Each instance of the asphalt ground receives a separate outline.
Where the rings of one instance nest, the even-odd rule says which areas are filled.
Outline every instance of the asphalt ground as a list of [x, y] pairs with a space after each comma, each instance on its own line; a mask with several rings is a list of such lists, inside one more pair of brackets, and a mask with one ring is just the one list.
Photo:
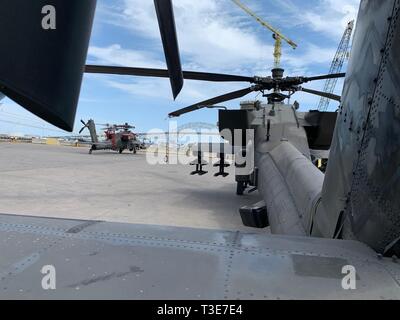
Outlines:
[[235, 196], [236, 186], [232, 167], [226, 170], [231, 173], [227, 178], [213, 177], [218, 168], [206, 167], [210, 172], [203, 176], [191, 176], [192, 166], [177, 165], [149, 165], [144, 153], [135, 154], [127, 153], [120, 154], [110, 151], [98, 151], [89, 156], [87, 148], [10, 143], [0, 143], [0, 213], [21, 215], [89, 220], [182, 227], [203, 228], [224, 230], [257, 232], [257, 230], [244, 227], [240, 218], [239, 207], [260, 201], [257, 192], [241, 197]]

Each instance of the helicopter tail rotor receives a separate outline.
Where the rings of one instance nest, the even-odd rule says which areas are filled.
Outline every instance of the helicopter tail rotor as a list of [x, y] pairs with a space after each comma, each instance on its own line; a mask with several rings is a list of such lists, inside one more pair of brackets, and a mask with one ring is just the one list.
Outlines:
[[79, 132], [80, 135], [86, 128], [88, 128], [89, 124], [90, 123], [86, 123], [82, 120], [81, 119], [81, 123], [84, 125]]

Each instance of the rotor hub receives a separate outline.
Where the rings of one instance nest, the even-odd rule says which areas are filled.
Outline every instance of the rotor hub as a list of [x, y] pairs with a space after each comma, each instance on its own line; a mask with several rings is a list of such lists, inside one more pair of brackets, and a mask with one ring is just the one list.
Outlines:
[[275, 80], [279, 80], [283, 79], [284, 72], [285, 70], [281, 68], [275, 68], [273, 69], [272, 70], [272, 78]]

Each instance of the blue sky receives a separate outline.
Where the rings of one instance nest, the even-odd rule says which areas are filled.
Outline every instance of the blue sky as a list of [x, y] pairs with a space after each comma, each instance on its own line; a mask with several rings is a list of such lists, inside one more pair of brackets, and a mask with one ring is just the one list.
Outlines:
[[[269, 74], [273, 64], [273, 42], [271, 34], [229, 0], [173, 0], [183, 65], [185, 70], [228, 73], [252, 76], [257, 75], [264, 76]], [[98, 123], [120, 123], [129, 122], [137, 127], [137, 131], [144, 132], [155, 128], [164, 130], [168, 128], [167, 113], [183, 107], [230, 91], [248, 87], [248, 83], [218, 84], [205, 82], [187, 81], [178, 99], [173, 101], [168, 79], [91, 75], [85, 75], [77, 115], [75, 131], [80, 129], [80, 119], [94, 118]], [[287, 75], [309, 75], [327, 73], [346, 24], [357, 15], [359, 0], [241, 0], [246, 5], [297, 43], [299, 47], [295, 51], [284, 44], [282, 63]], [[96, 15], [88, 57], [88, 63], [165, 68], [164, 56], [152, 0], [98, 0]], [[0, 108], [0, 133], [47, 135], [61, 135], [64, 133], [28, 113], [8, 99], [3, 99]], [[178, 125], [194, 122], [217, 123], [217, 111], [204, 110], [178, 118]], [[318, 97], [298, 93], [294, 98], [300, 102], [302, 110], [315, 109], [319, 101]], [[325, 83], [321, 82], [306, 85], [311, 88], [321, 89]], [[240, 100], [225, 103], [227, 107], [238, 108]], [[250, 94], [245, 100], [255, 99], [257, 94]], [[337, 88], [339, 95], [342, 88], [342, 81]], [[330, 108], [334, 109], [338, 105], [333, 103]]]

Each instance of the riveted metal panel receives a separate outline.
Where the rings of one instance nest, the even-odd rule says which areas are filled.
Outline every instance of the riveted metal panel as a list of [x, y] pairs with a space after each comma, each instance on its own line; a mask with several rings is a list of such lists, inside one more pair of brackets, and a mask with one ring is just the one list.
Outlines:
[[348, 223], [344, 223], [344, 238], [356, 238], [368, 244], [378, 251], [382, 251], [394, 238], [400, 236], [400, 205], [398, 197], [400, 190], [400, 181], [398, 173], [399, 161], [400, 122], [396, 112], [399, 99], [400, 86], [398, 53], [400, 49], [400, 25], [398, 21], [399, 9], [399, 0], [388, 0], [384, 1], [362, 1], [357, 24], [352, 51], [343, 93], [343, 97], [336, 128], [323, 190], [322, 202], [315, 220], [315, 235], [333, 237], [341, 221], [337, 223], [341, 215]]
[[[387, 299], [400, 298], [400, 265], [387, 259], [379, 259], [371, 249], [358, 242], [221, 231], [112, 223], [40, 218], [18, 217], [0, 215], [0, 273], [0, 299], [194, 299], [309, 299], [340, 298], [359, 299], [364, 298]], [[358, 290], [345, 292], [341, 287], [341, 267], [345, 262], [357, 268]], [[41, 286], [42, 275], [40, 271], [44, 265], [53, 265], [56, 269], [56, 290], [45, 291]]]

